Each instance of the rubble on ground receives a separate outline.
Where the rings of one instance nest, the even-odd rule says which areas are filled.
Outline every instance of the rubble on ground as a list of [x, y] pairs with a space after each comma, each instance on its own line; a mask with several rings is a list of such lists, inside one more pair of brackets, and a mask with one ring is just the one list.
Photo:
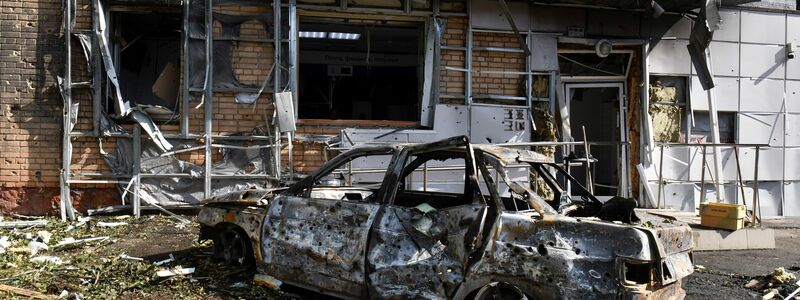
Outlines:
[[787, 271], [782, 266], [773, 270], [773, 272], [767, 275], [754, 277], [743, 286], [746, 288], [761, 292], [761, 299], [784, 299], [784, 295], [789, 295], [799, 288], [797, 277], [795, 274]]
[[[0, 298], [75, 299], [102, 299], [117, 298], [130, 299], [153, 298], [184, 299], [265, 299], [285, 297], [281, 293], [253, 284], [253, 271], [229, 266], [211, 259], [211, 242], [197, 243], [198, 228], [196, 223], [185, 224], [168, 216], [146, 216], [139, 219], [132, 218], [119, 222], [127, 217], [96, 217], [82, 218], [77, 222], [62, 222], [55, 218], [45, 218], [35, 222], [4, 217], [0, 230]], [[178, 251], [164, 250], [164, 244], [173, 244]]]

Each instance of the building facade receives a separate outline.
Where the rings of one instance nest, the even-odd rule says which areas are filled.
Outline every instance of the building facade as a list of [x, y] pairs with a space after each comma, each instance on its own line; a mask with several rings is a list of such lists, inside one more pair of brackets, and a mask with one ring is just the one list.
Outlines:
[[[64, 2], [3, 0], [0, 43], [2, 84], [0, 198], [5, 212], [53, 213], [112, 206], [124, 209], [143, 207], [182, 207], [232, 189], [271, 184], [282, 178], [312, 171], [339, 151], [360, 143], [431, 141], [455, 135], [466, 135], [478, 143], [536, 142], [561, 143], [553, 148], [538, 147], [558, 159], [582, 156], [584, 139], [594, 159], [591, 183], [596, 195], [636, 197], [641, 206], [693, 211], [700, 201], [716, 199], [714, 147], [701, 148], [687, 143], [713, 142], [708, 96], [687, 48], [697, 21], [706, 22], [709, 9], [688, 1], [656, 1], [657, 6], [623, 1], [557, 1], [545, 3], [512, 1], [243, 1], [118, 1], [80, 0]], [[718, 147], [724, 201], [750, 204], [756, 189], [763, 216], [800, 215], [800, 137], [800, 59], [789, 59], [789, 52], [800, 40], [800, 18], [795, 1], [768, 1], [747, 3], [713, 3], [722, 20], [709, 45], [720, 143], [742, 145]], [[381, 167], [373, 162], [353, 162], [356, 168]], [[578, 165], [574, 174], [586, 173]]]

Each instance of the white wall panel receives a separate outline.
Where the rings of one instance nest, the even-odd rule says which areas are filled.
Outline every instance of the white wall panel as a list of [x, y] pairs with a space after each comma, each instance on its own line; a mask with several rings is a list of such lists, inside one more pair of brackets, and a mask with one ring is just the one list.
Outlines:
[[800, 112], [800, 81], [788, 80], [786, 82], [787, 112]]
[[[782, 212], [782, 206], [783, 184], [779, 181], [766, 182], [760, 181], [758, 191], [759, 189], [758, 197], [763, 218], [764, 217], [780, 216]], [[739, 194], [740, 204], [742, 200], [746, 201], [747, 208], [752, 210], [753, 193], [754, 187], [753, 183], [746, 183], [745, 192], [744, 197], [741, 197], [741, 193], [739, 189], [737, 189], [737, 194]]]
[[[664, 159], [663, 163], [664, 175], [664, 179], [673, 180], [689, 180], [689, 168], [690, 164], [689, 157], [689, 149], [682, 147], [664, 147]], [[655, 163], [656, 169], [660, 163], [661, 155], [660, 157], [661, 147], [655, 149], [653, 157], [656, 159]]]
[[739, 41], [740, 23], [740, 14], [739, 10], [720, 10], [720, 15], [722, 19], [722, 24], [719, 30], [714, 32], [713, 40], [722, 41], [728, 41], [737, 42]]
[[738, 131], [737, 142], [747, 144], [768, 144], [772, 146], [783, 146], [784, 136], [784, 120], [780, 113], [739, 113], [737, 125]]
[[[785, 142], [787, 147], [793, 147], [800, 146], [800, 113], [790, 113], [786, 115], [786, 120], [787, 124], [785, 134]], [[796, 164], [797, 168], [800, 169], [800, 164]]]
[[[800, 50], [800, 15], [792, 14], [787, 14], [787, 42], [793, 42], [798, 45], [799, 52]], [[787, 62], [787, 79], [795, 79], [800, 80], [800, 53], [796, 53], [796, 57], [792, 59]]]
[[[778, 181], [783, 179], [784, 162], [783, 155], [784, 148], [770, 148], [764, 149], [762, 147], [759, 157], [758, 179], [761, 181], [768, 180]], [[755, 176], [754, 172], [755, 154], [755, 148], [742, 148], [740, 151], [740, 158], [742, 177], [746, 180], [754, 180]]]
[[785, 45], [763, 45], [741, 44], [741, 57], [743, 58], [741, 62], [741, 76], [745, 77], [764, 78], [773, 78], [780, 79], [784, 78]]
[[[724, 203], [735, 203], [737, 198], [737, 187], [733, 185], [723, 185], [723, 191], [725, 198]], [[706, 184], [704, 187], [703, 192], [705, 192], [705, 198], [706, 202], [717, 202], [716, 190], [714, 184]], [[699, 184], [698, 186], [698, 190], [696, 194], [696, 202], [699, 206], [701, 194], [699, 190]]]
[[[715, 86], [717, 110], [720, 111], [739, 111], [739, 85], [740, 79], [731, 77], [715, 77], [714, 80]], [[697, 76], [693, 76], [691, 86], [691, 105], [694, 110], [708, 110], [707, 92], [703, 89]]]
[[785, 18], [785, 14], [781, 13], [777, 13], [753, 11], [745, 10], [741, 12], [741, 38], [742, 42], [776, 44], [783, 44], [785, 41], [785, 31], [782, 29], [786, 28]]
[[714, 75], [729, 76], [739, 76], [739, 43], [723, 42], [714, 42], [712, 41], [709, 47], [712, 55], [712, 61], [713, 73]]
[[[472, 15], [471, 13], [472, 23], [474, 28], [505, 30], [511, 30], [510, 24], [500, 8], [500, 6], [497, 1], [483, 0], [472, 0]], [[507, 4], [514, 20], [516, 27], [521, 31], [526, 31], [530, 26], [530, 20], [529, 7], [528, 3], [507, 1]]]
[[784, 111], [783, 105], [784, 87], [784, 81], [771, 79], [759, 79], [741, 78], [741, 85], [740, 110], [744, 112], [772, 112], [776, 113]]
[[533, 70], [542, 71], [554, 71], [558, 70], [557, 47], [557, 37], [552, 35], [543, 35], [533, 34], [532, 57]]
[[800, 180], [800, 148], [786, 148], [785, 151], [786, 160], [785, 175], [785, 180]]
[[784, 216], [800, 216], [800, 181], [786, 181], [784, 185]]
[[[530, 123], [528, 110], [524, 108], [512, 108], [492, 106], [472, 106], [471, 119], [471, 141], [475, 143], [504, 143], [516, 135], [520, 135], [523, 141], [530, 141]], [[510, 120], [508, 114], [509, 109], [513, 111]]]
[[[662, 202], [665, 207], [688, 212], [694, 212], [698, 206], [696, 202], [697, 196], [696, 198], [697, 191], [696, 184], [667, 184], [663, 186]], [[658, 190], [654, 188], [655, 197], [658, 197]]]
[[468, 107], [463, 105], [446, 105], [440, 104], [436, 106], [434, 120], [434, 129], [437, 137], [441, 138], [460, 135], [467, 135], [469, 127], [469, 114]]
[[[736, 161], [735, 153], [732, 148], [721, 148], [720, 150], [723, 169], [723, 180], [736, 180], [737, 176]], [[700, 181], [702, 175], [701, 170], [705, 170], [702, 167], [702, 151], [700, 147], [693, 147], [689, 152], [689, 160], [691, 165], [690, 172], [690, 179], [693, 181]], [[710, 183], [714, 169], [713, 148], [709, 147], [706, 150], [706, 157], [705, 180]]]
[[658, 73], [682, 75], [689, 75], [690, 71], [691, 60], [687, 50], [688, 41], [684, 40], [661, 40], [653, 48], [648, 57], [648, 68], [650, 73]]

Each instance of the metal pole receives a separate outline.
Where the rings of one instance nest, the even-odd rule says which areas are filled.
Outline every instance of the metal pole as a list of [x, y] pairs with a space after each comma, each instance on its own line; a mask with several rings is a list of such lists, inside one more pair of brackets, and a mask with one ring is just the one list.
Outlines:
[[[272, 7], [273, 11], [274, 25], [273, 39], [274, 45], [274, 62], [275, 66], [274, 71], [274, 83], [273, 104], [275, 101], [275, 93], [282, 91], [281, 73], [282, 69], [281, 58], [282, 38], [281, 21], [281, 4], [280, 0], [273, 0]], [[275, 164], [275, 176], [280, 178], [281, 161], [281, 156], [282, 148], [280, 147], [282, 138], [282, 134], [278, 128], [276, 121], [277, 116], [273, 105], [273, 117], [272, 121], [274, 126], [275, 134]], [[288, 143], [292, 143], [290, 139]]]
[[[718, 118], [714, 88], [707, 90], [709, 110], [709, 118], [711, 125], [712, 142], [716, 145], [720, 143]], [[717, 202], [724, 202], [725, 198], [722, 185], [722, 170], [721, 153], [719, 147], [713, 147], [714, 173], [713, 179], [717, 195]], [[705, 53], [708, 64], [713, 66], [710, 49], [706, 49]], [[713, 68], [709, 68], [710, 75], [713, 76]]]
[[141, 166], [141, 127], [138, 123], [133, 125], [132, 152], [132, 173], [133, 187], [132, 185], [133, 197], [132, 204], [134, 217], [138, 218], [141, 214], [140, 193], [140, 184], [141, 178], [140, 174]]
[[64, 38], [66, 54], [65, 61], [65, 76], [61, 88], [63, 89], [64, 101], [62, 121], [63, 130], [62, 141], [62, 167], [60, 177], [60, 212], [62, 221], [66, 221], [67, 219], [74, 220], [74, 216], [72, 208], [69, 183], [71, 161], [72, 155], [72, 147], [70, 135], [71, 127], [71, 109], [72, 99], [71, 95], [72, 87], [71, 73], [72, 69], [71, 34], [72, 6], [74, 5], [73, 0], [66, 0], [64, 14]]
[[[101, 111], [103, 110], [101, 93], [102, 87], [102, 76], [103, 72], [102, 61], [99, 51], [92, 51], [91, 59], [92, 61], [91, 65], [92, 69], [92, 90], [91, 90], [93, 102], [93, 133], [95, 137], [100, 137], [100, 127]], [[99, 31], [100, 21], [96, 17], [92, 17], [93, 33]], [[92, 34], [92, 44], [94, 49], [100, 49], [99, 43], [100, 42], [96, 34]]]
[[428, 181], [428, 169], [427, 160], [423, 165], [423, 191], [426, 191], [427, 193]]
[[585, 152], [585, 162], [584, 160], [585, 168], [585, 179], [588, 190], [591, 194], [594, 194], [594, 187], [593, 180], [591, 176], [590, 165], [589, 156], [590, 158], [590, 150], [585, 130], [585, 126], [581, 126], [583, 137], [583, 144]]
[[[753, 207], [753, 223], [754, 225], [761, 220], [761, 212], [759, 200], [759, 179], [758, 175], [759, 171], [759, 167], [760, 146], [756, 146], [754, 172], [754, 180], [755, 180], [754, 184]], [[756, 213], [758, 214], [758, 218], [756, 218]]]
[[[745, 192], [742, 175], [740, 164], [739, 153], [739, 149], [738, 145], [734, 145], [733, 147], [736, 161], [737, 175], [737, 183], [739, 186], [742, 197], [742, 202], [745, 207], [746, 210], [747, 208], [745, 196]], [[736, 204], [738, 204], [738, 200], [737, 198]]]
[[[473, 42], [472, 21], [472, 17], [467, 17], [467, 28], [465, 46], [466, 49], [465, 54], [465, 67], [467, 71], [465, 74], [465, 87], [464, 91], [465, 99], [465, 104], [467, 107], [467, 117], [469, 121], [467, 128], [467, 135], [470, 136], [471, 134], [472, 119], [471, 115], [472, 101], [472, 66]], [[467, 10], [467, 14], [470, 15], [472, 9], [471, 5], [472, 1], [466, 1]]]
[[701, 199], [700, 203], [705, 203], [706, 194], [705, 189], [705, 183], [706, 161], [706, 146], [702, 144], [701, 149], [702, 153], [701, 172], [701, 181], [700, 185]]
[[180, 109], [181, 113], [180, 134], [183, 138], [187, 136], [189, 132], [189, 89], [190, 86], [189, 81], [189, 76], [190, 72], [189, 67], [189, 53], [188, 46], [190, 37], [189, 34], [189, 16], [190, 0], [183, 0], [184, 9], [183, 32], [183, 86], [183, 90]]
[[660, 209], [663, 195], [664, 186], [663, 182], [664, 172], [663, 168], [664, 154], [664, 149], [665, 151], [664, 144], [660, 145], [660, 151], [659, 172], [659, 178], [658, 182], [659, 186], [657, 202], [657, 209]]
[[204, 197], [207, 199], [211, 197], [211, 185], [212, 159], [212, 138], [213, 96], [213, 0], [206, 0], [205, 26], [206, 50], [206, 58], [207, 70], [204, 94], [204, 132], [205, 150], [204, 181]]

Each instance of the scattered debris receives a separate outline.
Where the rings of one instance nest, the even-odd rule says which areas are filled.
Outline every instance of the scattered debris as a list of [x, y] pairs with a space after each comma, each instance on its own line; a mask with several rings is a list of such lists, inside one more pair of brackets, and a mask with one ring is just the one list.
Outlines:
[[44, 243], [48, 245], [53, 234], [51, 232], [45, 231], [37, 231], [37, 234], [38, 238]]
[[779, 291], [780, 290], [772, 288], [774, 289], [769, 289], [768, 292], [761, 297], [762, 300], [767, 300], [775, 298], [776, 295], [779, 295]]
[[787, 283], [793, 281], [797, 279], [795, 275], [791, 273], [784, 271], [786, 270], [782, 267], [778, 267], [780, 268], [776, 268], [770, 276], [770, 282], [774, 284], [782, 284]]
[[160, 266], [168, 263], [176, 261], [175, 260], [175, 258], [172, 253], [171, 255], [170, 253], [169, 258], [159, 261], [158, 261], [154, 263], [156, 266]]
[[119, 256], [121, 259], [125, 259], [139, 261], [144, 261], [144, 259], [143, 258], [130, 256], [124, 253]]
[[254, 283], [257, 285], [265, 287], [271, 289], [279, 289], [282, 284], [283, 283], [279, 280], [271, 276], [263, 274], [256, 274], [253, 279]]
[[100, 227], [114, 227], [128, 225], [128, 223], [126, 222], [104, 222], [101, 221], [96, 223], [96, 225]]
[[156, 275], [160, 277], [170, 277], [179, 275], [183, 276], [191, 274], [195, 272], [195, 268], [184, 268], [181, 266], [176, 266], [175, 268], [167, 270], [166, 269], [157, 271]]
[[56, 265], [60, 265], [64, 263], [63, 262], [59, 257], [53, 256], [38, 256], [30, 259], [30, 262], [37, 263], [51, 263]]
[[64, 238], [63, 240], [56, 244], [54, 248], [61, 248], [73, 245], [92, 242], [97, 241], [103, 241], [109, 239], [109, 237], [105, 236], [101, 237], [97, 237], [81, 239], [77, 240], [71, 237]]
[[694, 270], [698, 272], [702, 272], [706, 270], [706, 268], [702, 265], [695, 265], [694, 268]]
[[31, 241], [28, 243], [28, 247], [31, 256], [35, 256], [40, 250], [49, 250], [49, 249], [48, 245], [41, 242], [35, 241]]
[[[762, 297], [762, 299], [771, 299], [780, 294], [780, 289], [775, 288], [783, 286], [792, 283], [797, 279], [794, 274], [786, 271], [782, 266], [774, 270], [771, 274], [764, 276], [759, 276], [752, 279], [744, 285], [745, 288], [757, 291], [761, 291], [765, 293]], [[800, 285], [799, 281], [796, 285]]]
[[40, 227], [48, 225], [48, 221], [43, 219], [42, 220], [24, 221], [10, 221], [0, 222], [0, 228], [19, 228]]
[[6, 285], [0, 284], [0, 291], [10, 292], [11, 293], [35, 299], [56, 299], [56, 297], [48, 295], [38, 292], [22, 288]]

